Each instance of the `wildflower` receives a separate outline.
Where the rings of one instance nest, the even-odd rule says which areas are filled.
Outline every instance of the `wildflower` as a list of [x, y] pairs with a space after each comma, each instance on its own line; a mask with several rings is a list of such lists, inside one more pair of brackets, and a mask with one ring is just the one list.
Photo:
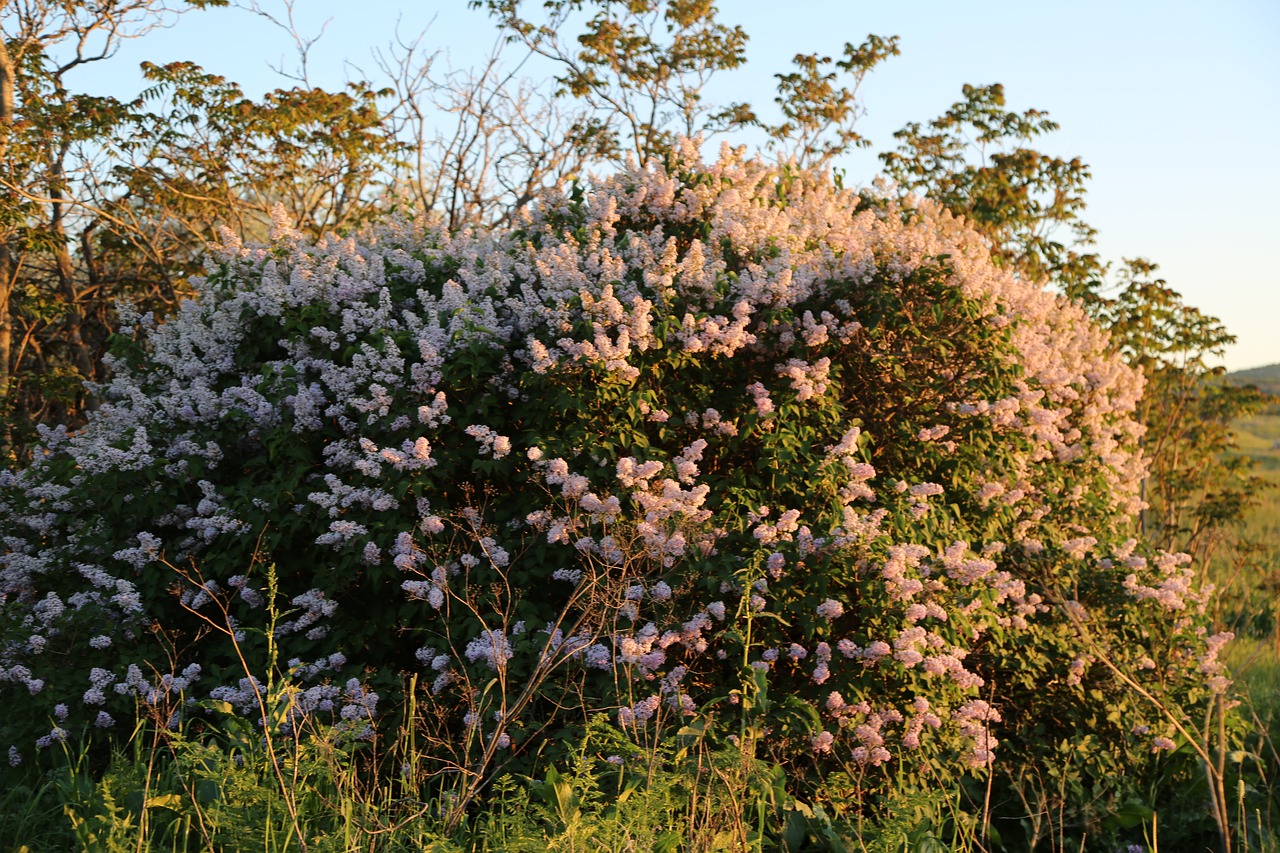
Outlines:
[[831, 752], [834, 737], [830, 732], [822, 731], [811, 739], [812, 747], [814, 752], [826, 754]]
[[878, 640], [869, 644], [863, 653], [863, 658], [873, 661], [885, 656], [891, 654], [892, 650], [888, 643]]
[[769, 393], [763, 384], [759, 382], [755, 382], [748, 386], [746, 390], [751, 394], [758, 416], [762, 417], [766, 417], [774, 411], [774, 405], [769, 396]]
[[483, 660], [489, 668], [496, 671], [510, 659], [514, 653], [504, 633], [499, 630], [486, 629], [478, 636], [470, 641], [465, 651], [466, 658], [474, 662]]
[[55, 726], [49, 733], [39, 738], [36, 743], [37, 748], [42, 749], [48, 747], [54, 743], [60, 743], [66, 740], [68, 733], [65, 729]]
[[829, 621], [836, 619], [843, 615], [844, 609], [842, 603], [833, 599], [827, 599], [817, 607], [816, 611], [818, 615]]

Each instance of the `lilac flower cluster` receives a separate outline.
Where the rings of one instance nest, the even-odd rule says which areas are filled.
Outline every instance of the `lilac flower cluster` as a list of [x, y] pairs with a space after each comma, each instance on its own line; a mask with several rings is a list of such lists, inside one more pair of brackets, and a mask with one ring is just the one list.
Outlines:
[[[0, 474], [0, 592], [21, 626], [0, 657], [0, 687], [43, 703], [60, 728], [27, 732], [21, 748], [119, 718], [127, 697], [157, 704], [195, 693], [260, 716], [265, 670], [217, 685], [186, 669], [166, 681], [145, 678], [140, 640], [178, 618], [210, 659], [235, 663], [200, 632], [213, 619], [243, 643], [275, 608], [277, 641], [291, 660], [290, 726], [326, 714], [364, 734], [379, 697], [356, 673], [394, 681], [397, 667], [419, 667], [435, 700], [458, 701], [479, 741], [523, 748], [502, 726], [481, 734], [480, 686], [519, 670], [550, 694], [539, 713], [588, 684], [628, 733], [689, 717], [707, 697], [736, 689], [743, 664], [819, 709], [823, 729], [810, 733], [805, 754], [888, 774], [902, 752], [963, 743], [972, 770], [995, 762], [1000, 698], [1008, 685], [990, 683], [984, 655], [1011, 636], [1034, 645], [1038, 624], [1055, 618], [1036, 582], [1051, 571], [1130, 573], [1113, 587], [1124, 604], [1185, 615], [1205, 602], [1182, 558], [1112, 549], [1111, 565], [1100, 562], [1139, 503], [1142, 464], [1132, 412], [1142, 385], [1077, 307], [992, 265], [984, 240], [932, 203], [872, 206], [816, 175], [789, 176], [728, 149], [707, 165], [689, 143], [666, 165], [630, 166], [580, 197], [551, 194], [511, 233], [448, 233], [423, 223], [389, 222], [363, 237], [308, 245], [279, 222], [271, 245], [216, 247], [199, 295], [158, 326], [122, 313], [149, 353], [143, 366], [118, 362], [88, 429], [48, 433], [48, 453], [23, 472]], [[906, 288], [945, 256], [939, 287], [969, 309], [955, 341], [981, 353], [973, 379], [948, 363], [896, 362], [905, 317], [871, 317], [864, 294]], [[1185, 668], [1226, 691], [1217, 636], [1187, 647]], [[1049, 645], [1065, 690], [1092, 676], [1086, 651]], [[276, 560], [280, 593], [269, 602], [256, 544]], [[900, 407], [891, 362], [919, 386]], [[1170, 666], [1154, 642], [1139, 650], [1157, 670]], [[127, 513], [115, 509], [109, 487], [134, 493]], [[199, 582], [179, 584], [175, 567], [199, 566]], [[1062, 483], [1099, 483], [1089, 501]], [[49, 661], [76, 659], [71, 678]]]

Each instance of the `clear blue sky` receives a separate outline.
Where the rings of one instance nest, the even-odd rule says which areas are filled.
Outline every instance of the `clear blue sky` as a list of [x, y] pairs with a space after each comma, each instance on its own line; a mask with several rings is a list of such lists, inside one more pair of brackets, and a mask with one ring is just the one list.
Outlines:
[[[869, 113], [858, 127], [874, 146], [844, 162], [850, 181], [869, 182], [878, 170], [873, 152], [892, 147], [892, 133], [909, 121], [928, 121], [958, 99], [962, 84], [1004, 83], [1011, 107], [1045, 109], [1063, 130], [1041, 142], [1048, 153], [1080, 157], [1093, 168], [1086, 219], [1099, 230], [1099, 252], [1109, 260], [1138, 256], [1160, 263], [1161, 273], [1189, 304], [1220, 318], [1239, 341], [1224, 358], [1231, 370], [1280, 362], [1280, 159], [1280, 3], [1275, 0], [1219, 0], [1215, 3], [1142, 0], [1023, 2], [956, 0], [869, 3], [851, 0], [719, 0], [722, 20], [741, 24], [751, 36], [748, 68], [717, 81], [713, 96], [768, 105], [773, 95], [772, 73], [785, 70], [795, 52], [838, 54], [845, 41], [859, 42], [869, 33], [900, 36], [902, 52], [867, 79], [861, 94]], [[425, 44], [446, 51], [453, 66], [465, 66], [479, 59], [493, 44], [494, 30], [484, 14], [467, 10], [466, 0], [297, 0], [300, 31], [312, 36], [329, 20], [328, 28], [311, 53], [311, 80], [318, 85], [339, 85], [354, 73], [346, 63], [373, 69], [369, 50], [392, 39], [398, 18], [401, 34], [412, 35], [430, 25]], [[185, 59], [240, 83], [251, 96], [287, 83], [271, 71], [269, 63], [295, 64], [286, 34], [241, 9], [188, 14], [171, 29], [144, 37], [79, 83], [124, 95], [137, 92], [136, 63]]]

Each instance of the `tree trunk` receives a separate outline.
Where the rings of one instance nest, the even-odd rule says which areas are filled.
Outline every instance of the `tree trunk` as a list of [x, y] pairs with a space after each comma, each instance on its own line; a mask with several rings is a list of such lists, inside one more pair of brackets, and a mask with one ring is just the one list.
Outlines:
[[83, 337], [83, 317], [81, 311], [79, 288], [76, 281], [74, 265], [68, 246], [64, 221], [66, 205], [61, 187], [62, 172], [60, 163], [55, 163], [52, 171], [56, 181], [50, 188], [50, 197], [56, 200], [51, 206], [50, 226], [52, 233], [57, 236], [55, 258], [61, 294], [65, 302], [65, 316], [66, 342], [72, 362], [84, 380], [94, 380], [93, 361], [90, 350]]
[[[8, 395], [11, 377], [12, 324], [10, 304], [12, 291], [13, 267], [12, 258], [8, 245], [9, 234], [0, 232], [0, 407]], [[15, 118], [15, 83], [16, 71], [3, 34], [0, 31], [0, 171], [6, 170], [7, 136]], [[8, 0], [0, 0], [0, 11], [7, 5]]]
[[[15, 107], [15, 93], [16, 71], [3, 34], [0, 32], [0, 124], [11, 125], [14, 119]], [[0, 0], [0, 12], [8, 5], [8, 0]]]
[[11, 377], [12, 323], [10, 308], [12, 289], [12, 262], [9, 250], [0, 236], [0, 412], [3, 412], [3, 404], [8, 395]]

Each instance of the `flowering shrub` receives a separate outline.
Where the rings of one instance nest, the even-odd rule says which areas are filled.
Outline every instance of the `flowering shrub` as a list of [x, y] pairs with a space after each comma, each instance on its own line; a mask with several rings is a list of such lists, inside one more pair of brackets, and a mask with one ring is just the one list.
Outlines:
[[[667, 164], [627, 170], [589, 190], [551, 197], [511, 232], [448, 234], [419, 225], [388, 224], [365, 239], [307, 244], [281, 224], [267, 247], [218, 246], [199, 296], [163, 325], [123, 312], [113, 377], [89, 426], [79, 434], [48, 433], [42, 458], [0, 480], [5, 637], [0, 688], [45, 714], [3, 721], [13, 760], [54, 738], [122, 718], [129, 703], [212, 697], [254, 713], [255, 667], [264, 666], [269, 629], [300, 688], [292, 713], [368, 721], [405, 672], [426, 686], [432, 756], [476, 769], [531, 750], [566, 707], [602, 710], [640, 742], [670, 722], [755, 720], [762, 747], [846, 806], [897, 785], [947, 786], [1022, 754], [1049, 763], [1089, 738], [1107, 740], [1109, 753], [1079, 759], [1081, 771], [1105, 788], [1117, 761], [1137, 780], [1179, 735], [1169, 723], [1205, 707], [1227, 687], [1198, 616], [1204, 600], [1177, 556], [1147, 553], [1129, 535], [1143, 467], [1132, 414], [1141, 386], [1078, 307], [992, 266], [982, 240], [934, 204], [867, 206], [823, 177], [749, 161], [729, 149], [708, 167], [690, 144]], [[279, 591], [263, 589], [265, 561], [275, 563]], [[1009, 780], [1006, 795], [1032, 796]]]

